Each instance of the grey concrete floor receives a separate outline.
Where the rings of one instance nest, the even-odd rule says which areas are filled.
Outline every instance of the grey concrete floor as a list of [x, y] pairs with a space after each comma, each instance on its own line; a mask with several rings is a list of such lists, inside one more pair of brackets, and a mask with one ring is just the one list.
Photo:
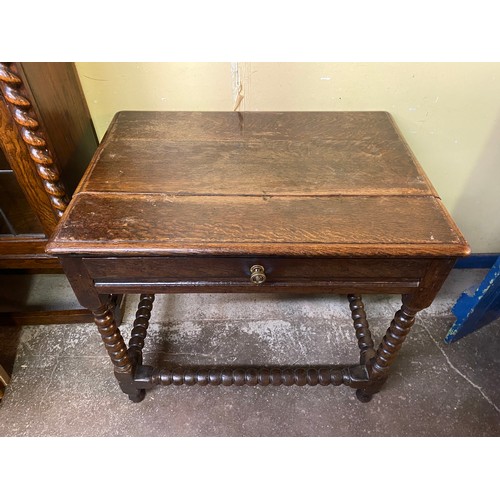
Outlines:
[[[454, 320], [449, 310], [461, 292], [478, 284], [486, 272], [481, 270], [453, 270], [433, 306], [420, 314], [393, 367], [392, 373], [384, 389], [367, 404], [359, 403], [352, 389], [345, 387], [197, 387], [158, 387], [150, 391], [142, 403], [131, 403], [116, 385], [111, 365], [94, 326], [90, 324], [11, 327], [0, 327], [0, 347], [5, 352], [15, 352], [11, 382], [0, 405], [0, 436], [498, 436], [500, 432], [500, 389], [499, 382], [500, 322], [495, 322], [451, 345], [443, 344], [443, 338]], [[357, 362], [358, 353], [346, 298], [338, 296], [307, 296], [192, 294], [157, 296], [145, 350], [145, 363], [232, 364], [336, 364]], [[377, 340], [382, 337], [392, 316], [399, 306], [399, 297], [366, 295], [364, 299], [372, 331]], [[33, 290], [40, 290], [40, 302], [72, 295], [62, 277], [34, 277]], [[129, 332], [135, 315], [137, 296], [128, 296], [122, 332]]]

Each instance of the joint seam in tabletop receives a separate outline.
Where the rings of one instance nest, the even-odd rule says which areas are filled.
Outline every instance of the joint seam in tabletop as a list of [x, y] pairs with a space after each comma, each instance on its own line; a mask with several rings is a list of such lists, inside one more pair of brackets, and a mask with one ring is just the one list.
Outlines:
[[381, 192], [365, 192], [355, 191], [354, 188], [349, 192], [338, 192], [314, 194], [309, 194], [299, 193], [295, 194], [289, 193], [274, 193], [265, 191], [253, 194], [247, 193], [220, 193], [214, 192], [208, 193], [174, 192], [164, 191], [160, 192], [150, 191], [136, 191], [132, 192], [114, 191], [87, 191], [78, 193], [74, 196], [83, 195], [135, 197], [147, 196], [163, 198], [167, 200], [171, 198], [173, 203], [177, 197], [182, 198], [194, 197], [199, 198], [205, 197], [262, 198], [266, 201], [272, 198], [344, 198], [352, 197], [353, 198], [365, 197], [372, 198], [388, 197], [410, 198], [433, 198], [441, 201], [441, 198], [432, 194], [412, 193], [404, 193], [387, 191]]

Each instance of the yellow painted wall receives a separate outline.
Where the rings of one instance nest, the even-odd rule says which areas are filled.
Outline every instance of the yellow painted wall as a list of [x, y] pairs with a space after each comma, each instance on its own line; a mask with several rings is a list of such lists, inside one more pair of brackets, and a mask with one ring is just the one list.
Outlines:
[[115, 113], [120, 110], [162, 110], [225, 111], [232, 108], [231, 77], [231, 63], [76, 63], [77, 69], [97, 133], [101, 139]]
[[471, 245], [473, 253], [500, 252], [500, 85], [500, 63], [237, 63], [110, 63], [77, 63], [77, 68], [98, 135], [102, 137], [115, 111], [125, 109], [170, 110], [232, 110], [235, 103], [237, 82], [241, 82], [243, 97], [238, 109], [247, 111], [292, 110], [387, 110], [393, 115], [407, 141]]

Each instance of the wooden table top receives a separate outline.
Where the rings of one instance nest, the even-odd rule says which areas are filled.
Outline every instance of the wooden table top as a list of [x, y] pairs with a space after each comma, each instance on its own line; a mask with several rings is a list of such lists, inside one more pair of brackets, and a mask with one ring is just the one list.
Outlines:
[[125, 111], [116, 115], [67, 211], [47, 248], [47, 252], [58, 255], [234, 255], [415, 257], [468, 255], [469, 247], [388, 114], [383, 112], [141, 112]]

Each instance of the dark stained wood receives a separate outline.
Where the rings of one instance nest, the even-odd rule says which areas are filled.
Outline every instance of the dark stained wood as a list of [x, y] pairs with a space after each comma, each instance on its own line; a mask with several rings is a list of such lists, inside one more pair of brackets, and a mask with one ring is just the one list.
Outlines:
[[[47, 248], [53, 254], [68, 254], [76, 250], [96, 254], [160, 255], [204, 253], [215, 254], [361, 256], [402, 256], [466, 255], [469, 248], [387, 113], [252, 113], [122, 112], [117, 115], [93, 160], [73, 204], [70, 216], [63, 219], [56, 238]], [[103, 234], [110, 211], [114, 222]]]
[[[76, 252], [100, 255], [167, 255], [180, 254], [241, 255], [375, 256], [400, 256], [467, 255], [468, 247], [456, 228], [449, 223], [440, 200], [430, 196], [417, 197], [371, 196], [294, 197], [200, 196], [137, 195], [82, 193], [75, 197], [72, 209], [59, 226], [55, 238], [47, 247], [49, 253], [61, 255]], [[108, 226], [109, 213], [113, 213], [113, 223]]]
[[20, 237], [2, 236], [0, 239], [0, 268], [15, 269], [48, 270], [61, 271], [61, 266], [58, 258], [45, 253], [45, 247], [47, 241], [45, 237]]
[[[141, 293], [141, 289], [152, 293], [180, 293], [201, 290], [213, 292], [230, 292], [265, 293], [272, 290], [293, 293], [304, 293], [331, 292], [346, 293], [358, 289], [360, 285], [372, 292], [385, 288], [391, 289], [393, 293], [407, 293], [417, 288], [433, 259], [397, 259], [311, 258], [241, 257], [237, 258], [215, 257], [152, 257], [146, 258], [128, 257], [126, 258], [87, 258], [81, 259], [86, 271], [93, 279], [96, 289], [103, 293], [113, 293], [114, 289], [119, 287], [125, 293]], [[264, 283], [257, 285], [251, 281], [251, 268], [255, 265], [262, 265], [267, 278]]]
[[357, 339], [358, 341], [358, 346], [360, 350], [360, 364], [365, 364], [375, 355], [374, 344], [364, 308], [361, 296], [352, 294], [348, 294], [348, 299]]
[[305, 281], [307, 280], [290, 280], [277, 283], [269, 283], [264, 286], [257, 286], [239, 281], [207, 281], [200, 278], [192, 281], [171, 281], [156, 279], [144, 280], [136, 279], [128, 281], [121, 279], [98, 280], [94, 284], [96, 291], [101, 294], [118, 293], [146, 293], [150, 294], [165, 293], [272, 293], [312, 294], [325, 293], [348, 294], [352, 292], [361, 293], [389, 293], [406, 294], [411, 293], [418, 289], [420, 284], [419, 280], [389, 279], [372, 280], [348, 279]]
[[[153, 141], [143, 141], [143, 148], [137, 148], [137, 142], [126, 139], [109, 143], [103, 149], [91, 178], [85, 186], [86, 191], [146, 192], [171, 194], [252, 195], [301, 195], [310, 193], [316, 195], [348, 194], [423, 195], [433, 193], [423, 177], [415, 175], [415, 167], [410, 156], [402, 149], [395, 152], [386, 141], [382, 144], [360, 143], [354, 152], [352, 141], [316, 141], [312, 143], [272, 140], [261, 142], [246, 141], [222, 142], [169, 142], [157, 144]], [[387, 183], [387, 178], [393, 165], [397, 165], [402, 175], [392, 183]], [[140, 171], [133, 167], [138, 163], [144, 165]], [[157, 180], [151, 184], [150, 179]]]
[[126, 347], [121, 336], [112, 312], [111, 304], [108, 302], [98, 309], [93, 311], [95, 322], [103, 339], [104, 344], [117, 370], [125, 372], [131, 369], [131, 362], [128, 356]]
[[330, 113], [170, 113], [166, 115], [150, 112], [135, 114], [133, 120], [128, 113], [120, 113], [116, 116], [93, 164], [92, 176], [82, 188], [86, 191], [153, 192], [173, 194], [238, 194], [243, 195], [366, 194], [433, 195], [434, 191], [428, 182], [425, 175], [392, 125], [390, 117], [385, 113], [348, 113], [339, 115]]
[[296, 385], [301, 386], [314, 386], [318, 385], [325, 386], [331, 385], [338, 386], [349, 380], [350, 375], [348, 369], [317, 366], [296, 367], [298, 366], [286, 367], [281, 366], [273, 367], [250, 366], [246, 367], [241, 366], [235, 367], [229, 366], [224, 368], [218, 367], [182, 367], [166, 369], [154, 370], [146, 381], [139, 381], [138, 386], [146, 388], [150, 388], [155, 385], [173, 385], [177, 386], [184, 385], [238, 386], [246, 385], [253, 386], [266, 386], [270, 385], [277, 386], [283, 385], [288, 386]]
[[[33, 325], [71, 324], [91, 323], [94, 318], [92, 314], [89, 310], [81, 308], [82, 309], [54, 310], [56, 309], [38, 310], [30, 310], [7, 312], [0, 312], [0, 325], [14, 326]], [[124, 304], [124, 296], [113, 296], [114, 315], [116, 323], [119, 325], [122, 319]]]
[[63, 324], [86, 323], [92, 322], [93, 318], [92, 314], [87, 310], [82, 308], [63, 311], [59, 310], [27, 311], [3, 313], [0, 313], [0, 325], [32, 325], [55, 324]]
[[0, 91], [0, 129], [1, 133], [0, 144], [9, 163], [16, 176], [17, 181], [32, 209], [37, 215], [46, 235], [51, 234], [56, 226], [57, 220], [49, 201], [48, 196], [44, 188], [42, 180], [39, 176], [25, 144], [20, 135], [19, 129], [15, 122], [10, 109]]
[[[0, 238], [0, 268], [43, 270], [61, 270], [58, 258], [45, 254], [45, 246], [93, 154], [98, 144], [76, 70], [73, 63], [0, 63], [0, 167], [2, 171], [0, 181], [0, 220], [1, 231]], [[62, 311], [59, 319], [55, 310], [51, 315], [56, 323], [72, 317], [67, 311]], [[40, 321], [44, 322], [49, 317], [40, 312]], [[79, 311], [75, 311], [75, 316], [83, 318]], [[36, 317], [31, 313], [30, 317], [34, 322]]]
[[[59, 257], [82, 306], [92, 309], [121, 387], [132, 401], [142, 401], [145, 391], [156, 385], [346, 385], [355, 389], [359, 401], [367, 402], [380, 390], [418, 311], [430, 305], [458, 256], [467, 255], [470, 249], [387, 112], [343, 113], [235, 113], [121, 112], [116, 116], [46, 250]], [[141, 363], [154, 294], [176, 292], [301, 293], [340, 293], [347, 294], [360, 351], [360, 364], [340, 367], [169, 367], [157, 369]], [[402, 293], [402, 305], [376, 350], [361, 299], [361, 293]], [[128, 351], [106, 299], [113, 293], [141, 293], [141, 299]]]
[[124, 111], [118, 113], [110, 127], [110, 141], [125, 139], [155, 141], [181, 141], [185, 140], [222, 142], [239, 140], [243, 137], [258, 141], [265, 141], [269, 139], [314, 141], [315, 140], [346, 140], [350, 141], [379, 140], [400, 141], [401, 137], [393, 125], [390, 115], [385, 112], [213, 112], [184, 112]]
[[133, 363], [136, 365], [142, 364], [142, 350], [144, 346], [144, 341], [146, 337], [152, 310], [155, 296], [151, 294], [141, 294], [139, 303], [130, 338], [128, 352], [129, 356], [133, 359]]
[[368, 378], [374, 381], [373, 385], [358, 389], [357, 394], [358, 399], [363, 402], [369, 402], [373, 394], [377, 393], [385, 382], [389, 374], [390, 367], [394, 362], [401, 347], [415, 321], [416, 314], [421, 310], [431, 305], [435, 297], [455, 263], [455, 259], [437, 259], [429, 265], [418, 290], [403, 295], [401, 309], [397, 311], [375, 354], [367, 365]]
[[[10, 168], [14, 171], [18, 184], [42, 227], [46, 238], [51, 235], [67, 203], [66, 197], [72, 194], [98, 144], [74, 64], [70, 63], [0, 63], [0, 146]], [[0, 237], [0, 256], [8, 255], [10, 241]], [[38, 258], [33, 258], [32, 266], [36, 268]], [[10, 256], [15, 259], [16, 253]]]
[[101, 278], [164, 279], [184, 281], [194, 280], [203, 275], [205, 281], [233, 280], [250, 284], [251, 267], [256, 264], [263, 265], [267, 279], [260, 287], [272, 283], [293, 280], [311, 280], [353, 278], [357, 279], [384, 278], [397, 278], [404, 276], [408, 279], [421, 279], [433, 259], [331, 258], [288, 258], [243, 256], [238, 258], [216, 257], [154, 257], [142, 258], [136, 257], [110, 258], [83, 258], [83, 264], [96, 281]]
[[113, 308], [111, 302], [104, 302], [102, 306], [93, 311], [94, 320], [100, 334], [105, 347], [114, 366], [115, 375], [123, 392], [129, 395], [130, 399], [135, 402], [141, 401], [144, 397], [144, 392], [134, 387], [133, 382], [133, 373], [134, 367], [132, 358], [128, 354], [127, 347], [122, 337], [116, 321], [113, 314]]
[[71, 63], [48, 62], [40, 63], [24, 62], [18, 66], [24, 82], [28, 82], [30, 92], [33, 97], [33, 106], [43, 125], [43, 130], [47, 131], [47, 143], [60, 170], [61, 178], [66, 192], [70, 195], [74, 192], [94, 153], [98, 144], [97, 138], [89, 111], [75, 66]]
[[[54, 153], [49, 144], [43, 123], [36, 108], [35, 101], [27, 84], [27, 79], [23, 77], [22, 65], [0, 63], [0, 85], [5, 103], [18, 130], [20, 140], [24, 143], [32, 163], [35, 167], [36, 173], [40, 179], [51, 208], [58, 220], [67, 206], [68, 198], [65, 187], [60, 180], [60, 167], [58, 167]], [[14, 171], [19, 171], [15, 164], [15, 155], [11, 160]]]

